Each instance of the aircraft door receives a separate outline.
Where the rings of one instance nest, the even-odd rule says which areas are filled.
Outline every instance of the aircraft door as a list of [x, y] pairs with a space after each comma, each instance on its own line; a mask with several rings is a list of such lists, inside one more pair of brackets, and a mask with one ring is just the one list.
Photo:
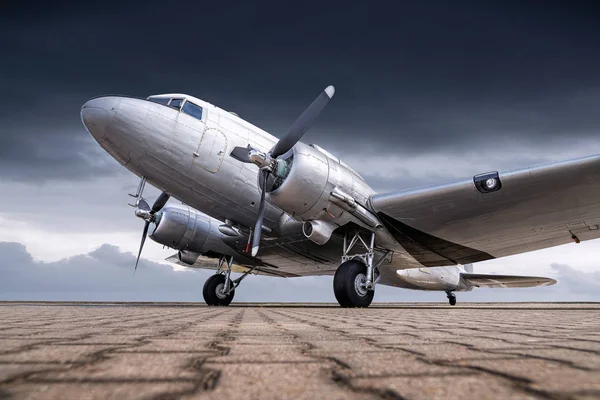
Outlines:
[[204, 131], [197, 149], [194, 155], [194, 164], [199, 166], [209, 172], [215, 173], [219, 170], [226, 152], [227, 142], [226, 136], [220, 130], [213, 128], [206, 128]]

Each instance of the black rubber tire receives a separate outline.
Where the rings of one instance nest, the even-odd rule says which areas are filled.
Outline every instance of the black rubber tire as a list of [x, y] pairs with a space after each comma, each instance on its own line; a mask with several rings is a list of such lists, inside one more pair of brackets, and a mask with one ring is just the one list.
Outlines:
[[368, 307], [372, 302], [374, 295], [374, 291], [369, 290], [366, 295], [362, 296], [355, 290], [355, 280], [358, 274], [362, 273], [366, 275], [367, 269], [366, 265], [360, 261], [356, 260], [350, 260], [341, 264], [338, 268], [334, 276], [333, 285], [334, 293], [337, 300], [341, 307], [345, 308]]
[[203, 296], [206, 303], [210, 306], [228, 306], [231, 302], [235, 294], [235, 290], [232, 290], [229, 295], [224, 298], [220, 298], [216, 292], [218, 285], [225, 283], [225, 276], [221, 274], [216, 274], [207, 279], [204, 285], [203, 290]]
[[449, 304], [452, 306], [456, 305], [456, 297], [452, 296], [454, 297], [450, 297], [448, 298], [449, 300]]

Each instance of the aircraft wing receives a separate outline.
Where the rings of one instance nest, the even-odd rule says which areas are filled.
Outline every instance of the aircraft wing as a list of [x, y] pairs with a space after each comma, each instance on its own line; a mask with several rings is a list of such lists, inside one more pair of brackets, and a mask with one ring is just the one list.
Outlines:
[[501, 275], [461, 273], [461, 278], [468, 284], [477, 287], [500, 288], [519, 288], [543, 286], [548, 286], [553, 285], [558, 282], [552, 278], [525, 276]]
[[[176, 253], [164, 260], [185, 267], [190, 268], [201, 269], [216, 270], [218, 266], [218, 259], [200, 256], [193, 265], [191, 265], [181, 262]], [[285, 271], [274, 271], [267, 268], [258, 267], [251, 273], [253, 274], [277, 277], [294, 277], [298, 275], [283, 272]], [[232, 266], [232, 272], [237, 273], [243, 273], [249, 270], [249, 267], [233, 263]]]
[[486, 193], [477, 188], [474, 178], [455, 183], [375, 195], [370, 199], [370, 205], [390, 232], [411, 255], [424, 266], [442, 266], [451, 263], [466, 264], [545, 248], [568, 243], [600, 238], [600, 155], [497, 174], [502, 186], [496, 191]]

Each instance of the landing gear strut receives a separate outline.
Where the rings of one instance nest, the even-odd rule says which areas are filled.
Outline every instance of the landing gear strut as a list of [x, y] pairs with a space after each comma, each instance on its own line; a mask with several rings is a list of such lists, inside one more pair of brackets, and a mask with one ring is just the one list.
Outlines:
[[[378, 268], [391, 253], [389, 250], [377, 263], [374, 263], [375, 251], [374, 252], [375, 233], [371, 233], [369, 244], [361, 237], [359, 232], [356, 231], [348, 244], [347, 236], [344, 237], [344, 245], [342, 259], [342, 263], [338, 268], [334, 276], [333, 289], [336, 298], [341, 307], [367, 307], [371, 304], [374, 295], [375, 285], [379, 278]], [[359, 241], [367, 252], [360, 254], [348, 254]]]
[[[228, 306], [231, 302], [234, 296], [236, 289], [244, 278], [253, 271], [257, 267], [253, 267], [248, 270], [241, 276], [233, 281], [231, 278], [231, 269], [233, 261], [233, 256], [228, 257], [222, 256], [219, 260], [219, 262], [216, 274], [207, 279], [203, 288], [203, 297], [208, 306]], [[226, 261], [227, 271], [223, 271], [223, 265]]]
[[449, 304], [453, 306], [456, 305], [456, 298], [455, 294], [451, 291], [446, 291], [447, 296], [449, 303]]

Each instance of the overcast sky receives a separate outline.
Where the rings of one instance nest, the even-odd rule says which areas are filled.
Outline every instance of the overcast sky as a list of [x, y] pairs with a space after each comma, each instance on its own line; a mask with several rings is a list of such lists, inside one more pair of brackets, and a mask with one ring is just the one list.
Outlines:
[[[176, 270], [160, 261], [173, 253], [149, 240], [144, 250], [144, 260], [136, 277], [130, 275], [143, 224], [126, 204], [138, 181], [100, 148], [80, 123], [79, 109], [88, 98], [104, 94], [123, 94], [142, 97], [157, 93], [184, 92], [218, 105], [279, 136], [321, 89], [332, 83], [337, 95], [303, 140], [321, 145], [350, 163], [380, 192], [450, 181], [490, 170], [504, 170], [600, 152], [600, 8], [595, 2], [521, 1], [399, 1], [392, 6], [376, 2], [238, 2], [149, 1], [131, 2], [14, 2], [0, 7], [0, 243], [0, 298], [39, 299], [80, 299], [199, 300], [206, 272]], [[477, 272], [550, 275], [561, 280], [555, 287], [514, 291], [480, 290], [462, 296], [472, 300], [600, 300], [600, 267], [596, 261], [600, 242], [592, 241], [476, 264]], [[251, 277], [239, 289], [235, 300], [304, 301], [333, 301], [331, 278], [282, 279]], [[430, 294], [379, 287], [376, 301], [445, 300], [443, 294]], [[146, 195], [152, 201], [158, 192], [147, 189]]]

